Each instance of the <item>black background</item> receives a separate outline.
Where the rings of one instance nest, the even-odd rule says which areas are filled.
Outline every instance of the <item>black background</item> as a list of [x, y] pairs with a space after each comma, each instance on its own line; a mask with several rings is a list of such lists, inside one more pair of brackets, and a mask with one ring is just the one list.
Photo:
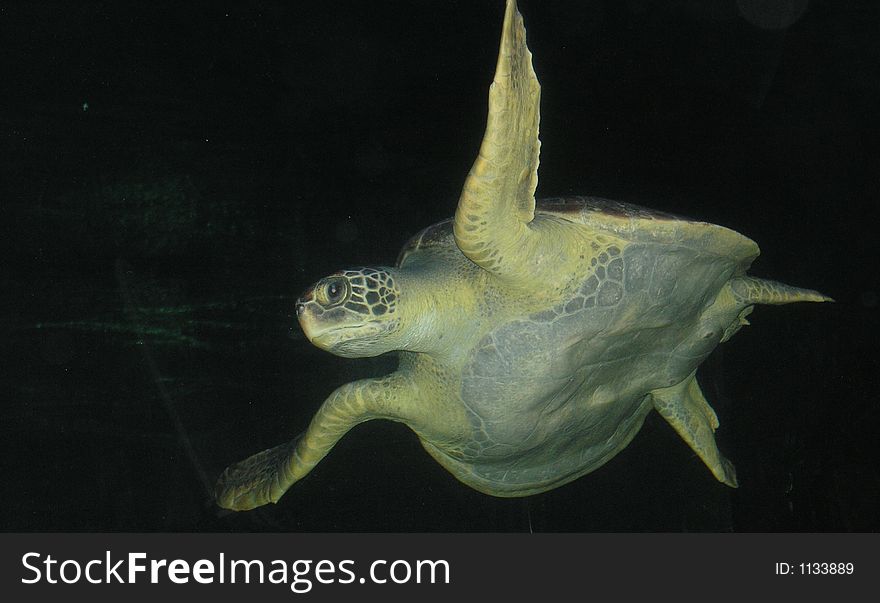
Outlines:
[[296, 297], [309, 283], [343, 266], [392, 263], [400, 246], [419, 229], [452, 214], [460, 187], [481, 140], [503, 9], [500, 1], [330, 3], [236, 2], [0, 2], [0, 183], [4, 267], [1, 284], [0, 433], [5, 494], [0, 529], [21, 531], [877, 531], [880, 494], [877, 447], [878, 297], [876, 222], [880, 80], [876, 2], [722, 0], [521, 2], [542, 91], [540, 196], [594, 193], [729, 226], [756, 240], [763, 250], [752, 273], [822, 290], [839, 303], [757, 308], [749, 327], [715, 352], [700, 370], [700, 382], [721, 420], [718, 445], [737, 465], [741, 488], [720, 486], [665, 422], [652, 414], [632, 445], [600, 470], [558, 490], [526, 499], [500, 500], [471, 491], [433, 462], [405, 427], [377, 422], [359, 426], [277, 506], [245, 514], [218, 514], [207, 492], [225, 465], [299, 434], [326, 395], [343, 382], [393, 370], [394, 358], [342, 360], [309, 346], [291, 316]]

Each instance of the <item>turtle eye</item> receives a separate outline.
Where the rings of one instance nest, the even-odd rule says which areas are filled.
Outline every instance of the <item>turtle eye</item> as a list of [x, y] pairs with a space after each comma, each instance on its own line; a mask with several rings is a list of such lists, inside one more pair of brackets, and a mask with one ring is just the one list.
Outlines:
[[319, 301], [326, 306], [333, 306], [338, 305], [344, 302], [348, 296], [349, 292], [349, 288], [347, 280], [343, 278], [334, 278], [327, 281], [320, 289], [320, 297]]

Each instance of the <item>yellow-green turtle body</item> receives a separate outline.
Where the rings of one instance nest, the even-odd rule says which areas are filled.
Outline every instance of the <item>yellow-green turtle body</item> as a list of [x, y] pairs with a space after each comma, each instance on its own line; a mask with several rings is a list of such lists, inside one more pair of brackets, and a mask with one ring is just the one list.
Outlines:
[[719, 343], [728, 340], [742, 325], [755, 304], [830, 300], [819, 293], [745, 275], [759, 251], [755, 242], [729, 229], [604, 199], [585, 197], [536, 201], [539, 88], [514, 0], [508, 0], [497, 69], [489, 97], [489, 120], [480, 153], [466, 181], [454, 219], [426, 228], [405, 246], [395, 267], [346, 269], [319, 281], [300, 298], [296, 313], [310, 342], [340, 356], [361, 357], [396, 351], [400, 357], [399, 369], [390, 375], [343, 385], [328, 397], [302, 436], [229, 467], [217, 483], [217, 502], [224, 507], [240, 511], [278, 500], [291, 485], [306, 475], [354, 425], [377, 417], [402, 422], [414, 430], [428, 452], [460, 481], [480, 491], [497, 496], [523, 496], [552, 489], [600, 467], [629, 443], [653, 408], [670, 423], [722, 483], [737, 486], [733, 465], [718, 452], [713, 435], [719, 422], [695, 381], [695, 370]]

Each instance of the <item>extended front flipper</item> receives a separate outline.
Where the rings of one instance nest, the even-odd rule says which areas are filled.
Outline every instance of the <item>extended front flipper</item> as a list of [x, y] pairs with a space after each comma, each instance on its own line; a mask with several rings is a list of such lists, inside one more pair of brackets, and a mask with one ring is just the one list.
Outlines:
[[395, 411], [410, 394], [409, 388], [404, 378], [396, 373], [384, 378], [358, 381], [341, 386], [328, 397], [315, 416], [304, 434], [289, 442], [256, 454], [227, 468], [219, 479], [215, 488], [215, 498], [219, 506], [236, 511], [247, 510], [272, 502], [277, 502], [288, 489], [312, 470], [317, 464], [348, 431], [358, 424], [376, 418], [397, 418]]
[[532, 66], [531, 54], [526, 44], [526, 33], [514, 0], [508, 0], [506, 8], [496, 71], [490, 88], [487, 126], [478, 156], [466, 179], [455, 216], [454, 231], [457, 245], [470, 260], [491, 273], [511, 281], [521, 281], [524, 269], [515, 257], [530, 257], [520, 249], [530, 234], [528, 226], [535, 216], [535, 196], [540, 142], [538, 138], [540, 87]]
[[694, 372], [687, 379], [672, 387], [651, 391], [655, 408], [690, 446], [709, 468], [718, 480], [732, 487], [738, 487], [735, 469], [732, 463], [721, 455], [715, 442], [714, 433], [719, 424], [715, 413], [704, 397], [695, 378]]

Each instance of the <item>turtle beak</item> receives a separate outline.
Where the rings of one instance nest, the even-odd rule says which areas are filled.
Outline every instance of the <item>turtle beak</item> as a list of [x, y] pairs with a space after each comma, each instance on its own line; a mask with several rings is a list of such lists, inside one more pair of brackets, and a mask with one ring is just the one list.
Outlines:
[[321, 305], [314, 299], [314, 288], [312, 287], [303, 293], [297, 301], [295, 308], [300, 327], [309, 341], [321, 349], [327, 349], [326, 343], [320, 339], [322, 335], [336, 330], [337, 326]]
[[314, 299], [314, 287], [310, 287], [300, 296], [295, 305], [296, 316], [303, 331], [308, 339], [312, 341], [312, 328], [315, 323], [315, 315], [314, 306], [316, 306]]

